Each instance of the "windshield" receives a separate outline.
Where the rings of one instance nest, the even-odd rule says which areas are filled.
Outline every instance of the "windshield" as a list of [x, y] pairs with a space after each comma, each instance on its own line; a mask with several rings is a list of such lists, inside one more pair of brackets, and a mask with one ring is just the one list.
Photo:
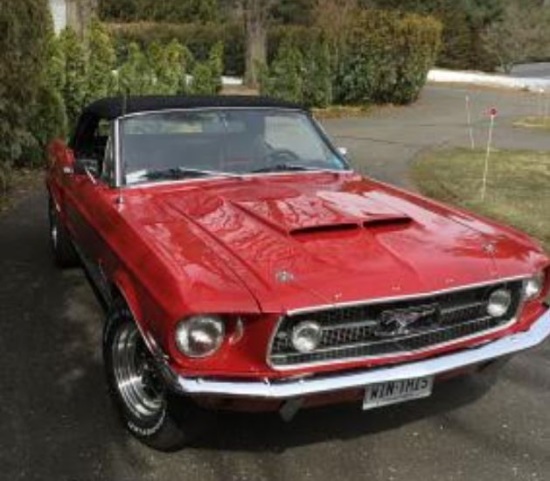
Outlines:
[[142, 114], [121, 120], [121, 149], [124, 178], [127, 185], [158, 181], [173, 180], [206, 176], [239, 176], [245, 174], [259, 174], [271, 172], [321, 170], [344, 170], [349, 167], [320, 132], [318, 128], [306, 114], [295, 111], [260, 109], [210, 109], [206, 110], [176, 111]]

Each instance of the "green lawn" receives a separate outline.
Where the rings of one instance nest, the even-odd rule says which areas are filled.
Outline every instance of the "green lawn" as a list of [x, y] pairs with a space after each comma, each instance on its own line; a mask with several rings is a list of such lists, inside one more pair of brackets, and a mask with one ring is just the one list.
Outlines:
[[518, 127], [529, 128], [534, 128], [550, 130], [550, 117], [543, 117], [541, 116], [537, 117], [533, 116], [531, 117], [526, 117], [519, 120], [514, 123], [514, 126]]
[[550, 152], [513, 151], [496, 151], [491, 154], [486, 198], [484, 203], [481, 199], [482, 178], [485, 164], [485, 152], [462, 149], [434, 151], [418, 159], [413, 168], [413, 179], [421, 191], [428, 196], [463, 207], [514, 226], [539, 239], [550, 253]]

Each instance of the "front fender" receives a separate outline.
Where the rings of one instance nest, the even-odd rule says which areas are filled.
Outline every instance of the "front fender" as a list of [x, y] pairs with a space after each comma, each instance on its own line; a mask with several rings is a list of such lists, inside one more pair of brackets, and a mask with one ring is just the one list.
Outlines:
[[147, 320], [147, 308], [144, 304], [145, 297], [139, 295], [139, 290], [128, 274], [121, 270], [115, 273], [112, 280], [113, 301], [118, 296], [122, 299], [132, 315], [140, 332], [144, 342], [151, 353], [155, 358], [167, 359], [167, 356], [156, 339]]

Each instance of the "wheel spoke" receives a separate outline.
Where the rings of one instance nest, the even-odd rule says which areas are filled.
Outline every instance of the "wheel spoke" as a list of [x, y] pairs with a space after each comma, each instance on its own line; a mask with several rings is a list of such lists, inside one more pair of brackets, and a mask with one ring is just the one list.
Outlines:
[[53, 208], [51, 208], [50, 211], [50, 234], [52, 243], [54, 247], [56, 247], [58, 242], [58, 227], [56, 218], [56, 214]]
[[145, 346], [136, 327], [130, 323], [126, 323], [117, 331], [112, 347], [113, 370], [117, 389], [123, 401], [129, 410], [137, 417], [145, 421], [156, 417], [161, 413], [165, 406], [164, 390], [156, 388], [155, 383], [151, 383], [151, 378], [157, 375], [157, 371], [152, 359]]

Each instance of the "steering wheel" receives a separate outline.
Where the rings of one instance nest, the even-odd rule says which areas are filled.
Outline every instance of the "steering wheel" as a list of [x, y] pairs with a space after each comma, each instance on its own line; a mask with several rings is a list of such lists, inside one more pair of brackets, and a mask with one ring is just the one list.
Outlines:
[[267, 153], [264, 158], [268, 165], [276, 165], [281, 164], [301, 162], [302, 161], [301, 157], [291, 150], [287, 149], [274, 149]]

